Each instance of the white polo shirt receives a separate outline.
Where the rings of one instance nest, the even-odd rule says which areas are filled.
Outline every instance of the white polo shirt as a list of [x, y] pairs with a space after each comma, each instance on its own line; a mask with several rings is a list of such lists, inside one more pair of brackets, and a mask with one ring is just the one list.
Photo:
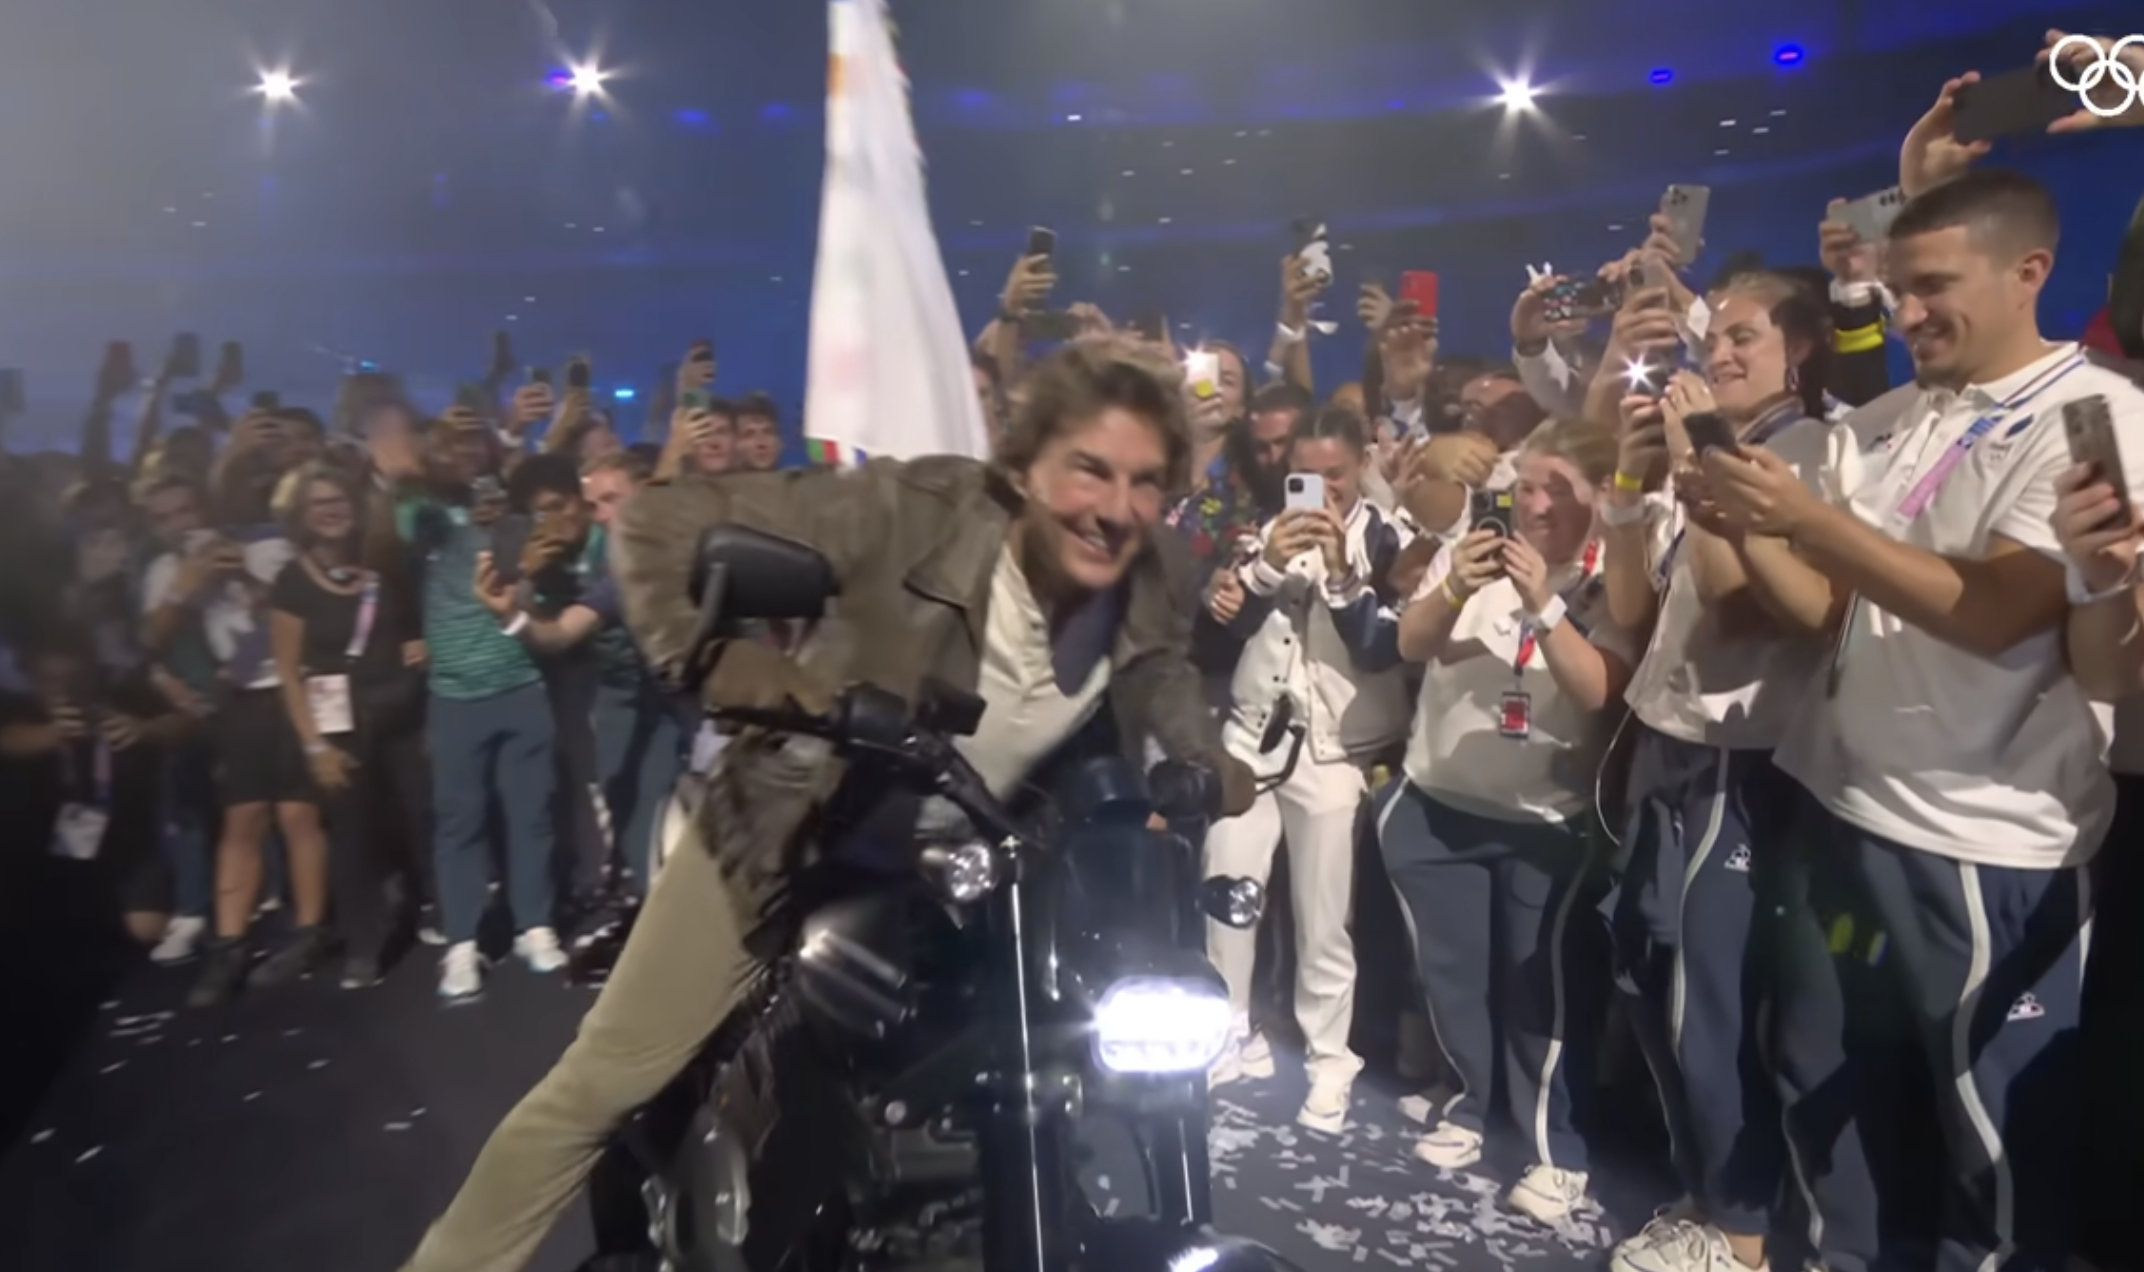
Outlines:
[[[1730, 633], [1721, 631], [1718, 612], [1707, 608], [1698, 594], [1686, 518], [1679, 502], [1666, 500], [1665, 534], [1655, 533], [1654, 577], [1665, 563], [1668, 574], [1650, 644], [1627, 692], [1626, 703], [1642, 722], [1666, 736], [1700, 746], [1741, 750], [1776, 749], [1813, 684], [1820, 687], [1830, 648], [1824, 639], [1783, 633]], [[1786, 461], [1810, 489], [1835, 503], [1842, 497], [1838, 473], [1853, 448], [1836, 439], [1833, 425], [1805, 417], [1789, 423], [1763, 441], [1765, 446]]]
[[1082, 684], [1068, 693], [1058, 684], [1048, 622], [1009, 542], [1000, 552], [993, 576], [977, 690], [986, 705], [976, 732], [954, 743], [996, 796], [1003, 799], [1015, 790], [1031, 769], [1083, 726], [1097, 710], [1111, 675], [1111, 657], [1098, 658]]
[[[2088, 701], [2066, 669], [2060, 627], [2032, 636], [1993, 660], [1962, 651], [1864, 601], [1850, 609], [1838, 656], [1776, 753], [1778, 762], [1836, 816], [1887, 840], [1958, 860], [1995, 867], [2050, 869], [2085, 862], [2096, 851], [2111, 817], [2113, 789], [2104, 761], [2113, 711]], [[2059, 559], [2050, 519], [2056, 500], [2053, 482], [2071, 463], [2061, 418], [2062, 404], [2094, 395], [2107, 397], [2129, 464], [2133, 499], [2144, 501], [2144, 394], [2126, 378], [2078, 359], [2076, 345], [2064, 343], [2014, 375], [1958, 393], [1904, 385], [1855, 413], [1846, 425], [1874, 447], [1846, 506], [1861, 520], [1925, 551], [1963, 558], [1983, 558], [1995, 534]], [[1978, 419], [2046, 379], [2035, 395], [2009, 412], [1954, 467], [1918, 516], [1906, 517], [1900, 506]]]
[[[1584, 711], [1561, 694], [1537, 640], [1523, 672], [1515, 668], [1526, 626], [1523, 605], [1509, 579], [1498, 579], [1467, 600], [1441, 653], [1427, 664], [1403, 767], [1410, 782], [1442, 803], [1497, 821], [1561, 821], [1583, 814], [1592, 807], [1595, 778], [1611, 713]], [[1597, 552], [1592, 572], [1571, 564], [1556, 572], [1551, 584], [1568, 600], [1569, 616], [1596, 646], [1631, 662], [1638, 655], [1635, 638], [1610, 623]], [[1450, 552], [1437, 556], [1409, 604], [1449, 605], [1439, 590], [1450, 569]], [[1503, 699], [1514, 691], [1528, 695], [1529, 728], [1523, 740], [1502, 734]]]

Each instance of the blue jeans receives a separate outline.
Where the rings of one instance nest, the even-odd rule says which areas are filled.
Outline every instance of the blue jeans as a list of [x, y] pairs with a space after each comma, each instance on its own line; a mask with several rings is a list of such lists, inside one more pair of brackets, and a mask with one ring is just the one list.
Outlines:
[[501, 810], [506, 840], [506, 892], [517, 932], [554, 923], [555, 886], [551, 873], [554, 726], [549, 699], [540, 681], [496, 696], [472, 701], [431, 697], [429, 717], [435, 822], [434, 843], [441, 923], [450, 944], [474, 940], [486, 906], [489, 877], [488, 813], [494, 798]]
[[630, 688], [600, 683], [595, 690], [593, 715], [599, 775], [610, 840], [616, 856], [630, 872], [633, 894], [645, 898], [659, 811], [682, 770], [683, 729], [677, 713], [650, 683]]

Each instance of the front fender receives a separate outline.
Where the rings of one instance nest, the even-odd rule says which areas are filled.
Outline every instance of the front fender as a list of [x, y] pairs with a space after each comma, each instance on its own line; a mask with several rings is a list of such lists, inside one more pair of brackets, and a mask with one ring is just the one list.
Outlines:
[[1190, 1227], [1143, 1219], [1095, 1221], [1083, 1235], [1079, 1265], [1081, 1272], [1302, 1272], [1295, 1265], [1268, 1247], [1248, 1239], [1220, 1234], [1208, 1228]]

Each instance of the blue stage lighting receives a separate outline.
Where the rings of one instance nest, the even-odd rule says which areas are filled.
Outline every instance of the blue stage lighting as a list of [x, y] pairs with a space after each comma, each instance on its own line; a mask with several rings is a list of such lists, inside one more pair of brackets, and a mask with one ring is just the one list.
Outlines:
[[635, 390], [629, 387], [618, 387], [613, 390], [613, 399], [619, 401], [633, 401], [636, 395]]
[[1656, 85], [1664, 85], [1670, 83], [1673, 79], [1673, 72], [1666, 68], [1653, 69], [1649, 76], [1650, 82]]
[[1784, 66], [1789, 66], [1801, 63], [1804, 59], [1804, 50], [1798, 45], [1789, 44], [1780, 46], [1775, 52], [1774, 57], [1775, 62]]
[[675, 118], [677, 122], [689, 127], [700, 128], [706, 127], [710, 122], [710, 116], [706, 111], [695, 109], [682, 109], [675, 112]]

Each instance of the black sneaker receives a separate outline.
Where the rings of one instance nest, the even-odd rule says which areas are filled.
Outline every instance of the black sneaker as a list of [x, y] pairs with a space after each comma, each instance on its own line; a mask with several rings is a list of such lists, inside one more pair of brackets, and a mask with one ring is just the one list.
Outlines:
[[347, 955], [344, 963], [340, 984], [343, 989], [361, 989], [373, 987], [381, 983], [381, 970], [378, 958], [356, 954]]
[[212, 1007], [229, 1001], [245, 976], [247, 953], [244, 938], [218, 939], [207, 942], [203, 948], [203, 968], [187, 998], [187, 1005], [192, 1008]]
[[267, 989], [286, 984], [314, 971], [327, 961], [331, 943], [329, 935], [325, 929], [317, 926], [296, 928], [284, 945], [253, 969], [247, 978], [248, 988]]

